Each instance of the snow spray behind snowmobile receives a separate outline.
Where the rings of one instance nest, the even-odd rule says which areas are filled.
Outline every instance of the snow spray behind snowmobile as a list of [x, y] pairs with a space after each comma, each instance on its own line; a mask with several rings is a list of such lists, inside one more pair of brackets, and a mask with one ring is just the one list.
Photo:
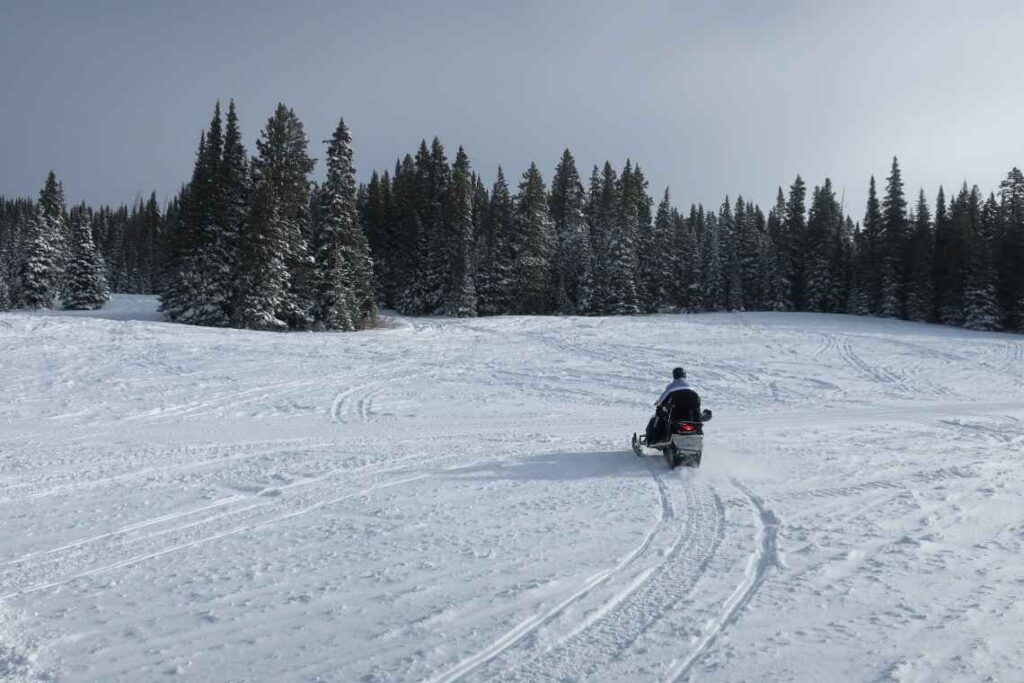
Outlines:
[[632, 434], [632, 449], [638, 457], [644, 457], [643, 447], [661, 452], [672, 469], [681, 465], [695, 468], [700, 466], [703, 448], [703, 424], [712, 419], [712, 411], [700, 409], [700, 398], [692, 388], [669, 393], [657, 407], [655, 416], [650, 420], [644, 435]]

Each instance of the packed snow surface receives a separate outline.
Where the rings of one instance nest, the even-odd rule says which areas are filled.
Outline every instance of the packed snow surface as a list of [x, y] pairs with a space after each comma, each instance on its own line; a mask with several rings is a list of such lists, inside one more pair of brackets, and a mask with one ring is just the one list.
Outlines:
[[[900, 322], [811, 314], [721, 314], [616, 318], [389, 319], [387, 328], [358, 334], [277, 334], [187, 327], [157, 322], [152, 298], [117, 296], [106, 310], [80, 315], [8, 313], [0, 316], [3, 400], [0, 404], [0, 680], [149, 681], [177, 676], [194, 681], [622, 681], [1019, 680], [1024, 651], [1024, 338]], [[700, 471], [669, 470], [662, 459], [634, 457], [627, 444], [676, 365], [682, 364], [714, 414]]]

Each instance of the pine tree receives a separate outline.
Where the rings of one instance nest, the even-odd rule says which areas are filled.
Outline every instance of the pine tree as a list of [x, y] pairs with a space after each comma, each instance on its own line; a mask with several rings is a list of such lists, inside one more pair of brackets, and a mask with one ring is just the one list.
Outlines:
[[59, 242], [53, 233], [54, 223], [47, 219], [44, 209], [41, 205], [28, 227], [25, 248], [25, 257], [22, 268], [20, 299], [20, 305], [25, 308], [35, 309], [42, 308], [51, 308], [55, 305], [58, 295], [58, 287], [60, 271], [60, 258], [56, 246]]
[[805, 310], [821, 312], [834, 312], [837, 303], [834, 296], [836, 279], [842, 280], [841, 273], [837, 273], [838, 256], [836, 252], [837, 236], [842, 225], [841, 208], [836, 200], [830, 179], [826, 178], [824, 185], [815, 189], [807, 225], [804, 295]]
[[605, 313], [613, 315], [632, 315], [640, 312], [637, 288], [637, 240], [643, 203], [645, 199], [641, 177], [634, 171], [631, 163], [628, 159], [615, 189], [607, 188], [609, 181], [614, 182], [614, 174], [609, 173], [610, 166], [606, 164], [606, 170], [603, 178], [602, 203], [617, 197], [619, 206], [605, 208], [607, 250], [602, 256], [608, 260], [608, 288], [604, 305]]
[[419, 197], [421, 204], [420, 215], [423, 222], [424, 254], [422, 261], [424, 268], [421, 278], [425, 309], [432, 314], [438, 312], [442, 305], [450, 266], [451, 244], [451, 230], [447, 222], [446, 200], [451, 182], [451, 168], [442, 143], [435, 136], [428, 152], [424, 142], [417, 156], [417, 171], [420, 178]]
[[472, 317], [477, 315], [477, 295], [475, 285], [475, 275], [473, 209], [475, 185], [470, 169], [470, 161], [461, 145], [457, 153], [445, 199], [445, 217], [444, 222], [445, 238], [439, 245], [445, 249], [445, 278], [441, 300], [441, 312], [446, 315], [460, 317]]
[[1019, 168], [1014, 167], [1008, 174], [1006, 179], [1000, 184], [1000, 192], [1003, 233], [1001, 239], [999, 264], [1000, 300], [1007, 315], [1006, 328], [1024, 333], [1024, 175]]
[[930, 212], [923, 189], [921, 188], [916, 208], [911, 250], [911, 260], [907, 296], [907, 316], [910, 321], [926, 322], [934, 319], [935, 299], [932, 276], [934, 257], [934, 238]]
[[904, 317], [906, 290], [906, 214], [907, 204], [904, 197], [902, 177], [897, 160], [894, 156], [890, 175], [887, 180], [886, 195], [882, 202], [882, 242], [884, 250], [882, 258], [881, 298], [879, 304], [879, 314], [884, 317]]
[[980, 203], [980, 192], [975, 185], [969, 196], [969, 203], [966, 211], [967, 223], [968, 267], [964, 297], [964, 327], [976, 330], [999, 330], [1003, 316], [999, 307], [994, 264], [994, 249], [998, 232], [999, 208], [994, 196], [990, 196], [982, 207]]
[[591, 307], [592, 291], [592, 251], [590, 229], [586, 219], [586, 196], [571, 152], [566, 148], [557, 166], [551, 188], [549, 209], [552, 221], [554, 249], [552, 271], [553, 310], [561, 314], [587, 313]]
[[68, 264], [63, 302], [64, 308], [72, 310], [91, 310], [100, 308], [111, 298], [105, 275], [105, 267], [93, 241], [92, 228], [87, 210], [81, 210], [75, 220], [72, 235], [72, 247]]
[[329, 330], [348, 330], [361, 329], [373, 325], [376, 319], [376, 300], [372, 287], [372, 262], [368, 245], [359, 220], [356, 204], [356, 185], [350, 134], [342, 118], [329, 142], [327, 154], [327, 177], [319, 192], [318, 219], [315, 234], [315, 296], [314, 319], [317, 325]]
[[[175, 236], [169, 282], [162, 296], [161, 309], [170, 320], [188, 324], [222, 326], [229, 325], [234, 286], [233, 279], [234, 264], [227, 257], [227, 243], [223, 234], [226, 201], [221, 172], [224, 144], [220, 108], [218, 102], [208, 130], [202, 134], [191, 181], [185, 195], [185, 203], [180, 232]], [[123, 245], [120, 250], [121, 271], [125, 274], [117, 278], [119, 286], [127, 285], [130, 255]]]
[[734, 214], [727, 196], [719, 211], [718, 222], [720, 238], [720, 245], [723, 255], [723, 263], [725, 288], [725, 306], [728, 311], [742, 311], [744, 298], [743, 287], [740, 271], [740, 263], [738, 249], [738, 223], [745, 220], [745, 204], [740, 196], [736, 204], [736, 214]]
[[805, 213], [806, 186], [799, 174], [790, 188], [782, 224], [783, 237], [782, 241], [781, 260], [784, 282], [788, 284], [789, 291], [783, 293], [783, 297], [790, 302], [794, 310], [804, 310], [803, 289], [803, 261], [806, 226]]
[[590, 251], [593, 255], [592, 276], [593, 293], [589, 313], [600, 315], [607, 312], [607, 304], [609, 297], [611, 273], [607, 256], [610, 246], [611, 234], [615, 227], [618, 202], [617, 177], [610, 163], [606, 162], [602, 171], [595, 165], [592, 170], [589, 186], [586, 211], [587, 221], [590, 227], [591, 247]]
[[789, 265], [787, 238], [785, 227], [787, 208], [785, 195], [780, 185], [777, 189], [776, 202], [774, 208], [770, 211], [767, 223], [768, 238], [771, 244], [772, 252], [769, 258], [773, 261], [771, 287], [772, 310], [787, 311], [793, 309], [792, 300], [793, 285], [790, 280], [791, 272]]
[[55, 255], [56, 263], [55, 286], [58, 296], [64, 285], [64, 275], [70, 255], [70, 232], [67, 216], [63, 186], [56, 178], [54, 172], [50, 171], [40, 193], [39, 204], [44, 219], [48, 225], [47, 229]]
[[360, 219], [369, 244], [374, 264], [374, 289], [378, 294], [382, 303], [387, 306], [394, 306], [393, 281], [391, 264], [396, 247], [391, 236], [390, 219], [389, 215], [390, 181], [386, 172], [382, 178], [377, 171], [373, 171], [369, 182], [365, 189], [365, 202], [362, 206]]
[[703, 207], [691, 206], [689, 218], [685, 219], [677, 213], [673, 214], [674, 232], [672, 239], [673, 249], [678, 250], [678, 257], [672, 259], [673, 269], [673, 280], [676, 284], [675, 304], [680, 310], [689, 312], [700, 310], [702, 306], [701, 273], [702, 235], [704, 231], [704, 222]]
[[[936, 312], [939, 323], [951, 325], [959, 324], [962, 319], [962, 307], [964, 256], [965, 245], [962, 232], [958, 223], [954, 223], [953, 218], [947, 211], [944, 189], [940, 186], [937, 197], [934, 221], [935, 225], [935, 251], [933, 273], [933, 281], [936, 294]], [[960, 196], [966, 200], [966, 184]], [[958, 199], [954, 197], [953, 206], [955, 212]]]
[[500, 166], [491, 192], [489, 205], [483, 224], [477, 273], [478, 314], [483, 315], [496, 315], [512, 312], [514, 293], [513, 269], [515, 265], [513, 252], [515, 213], [513, 200]]
[[518, 297], [518, 304], [515, 312], [521, 314], [543, 314], [549, 312], [549, 276], [552, 226], [549, 213], [547, 192], [540, 172], [534, 163], [524, 174], [515, 201], [515, 229], [513, 241], [513, 281]]
[[315, 163], [307, 155], [308, 140], [295, 113], [280, 103], [257, 142], [258, 155], [251, 162], [253, 201], [242, 245], [242, 266], [240, 274], [239, 302], [235, 307], [236, 324], [247, 328], [272, 330], [306, 326], [312, 321], [313, 297], [313, 268], [307, 245], [309, 202], [309, 175]]
[[242, 244], [247, 227], [251, 198], [249, 168], [234, 100], [230, 100], [228, 109], [221, 162], [218, 167], [215, 181], [218, 186], [216, 210], [216, 276], [214, 298], [221, 302], [222, 315], [228, 322], [235, 317], [233, 308], [239, 297], [237, 275], [242, 266]]
[[714, 213], [710, 211], [705, 214], [705, 227], [702, 245], [701, 266], [702, 279], [701, 283], [702, 293], [702, 309], [708, 311], [720, 311], [726, 309], [726, 286], [722, 255], [719, 223]]
[[673, 254], [673, 238], [675, 231], [675, 225], [669, 191], [667, 187], [657, 209], [652, 229], [647, 231], [647, 239], [642, 240], [640, 261], [644, 284], [644, 311], [651, 313], [667, 310], [672, 304], [675, 297], [676, 279], [674, 259], [679, 258], [678, 254]]

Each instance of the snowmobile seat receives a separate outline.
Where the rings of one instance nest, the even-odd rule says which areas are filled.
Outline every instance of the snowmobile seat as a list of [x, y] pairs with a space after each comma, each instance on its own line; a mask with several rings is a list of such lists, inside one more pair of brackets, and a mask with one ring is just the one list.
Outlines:
[[702, 422], [702, 415], [700, 397], [696, 392], [690, 389], [685, 389], [673, 392], [667, 396], [661, 405], [669, 411], [669, 422], [678, 422], [685, 421], [698, 423]]

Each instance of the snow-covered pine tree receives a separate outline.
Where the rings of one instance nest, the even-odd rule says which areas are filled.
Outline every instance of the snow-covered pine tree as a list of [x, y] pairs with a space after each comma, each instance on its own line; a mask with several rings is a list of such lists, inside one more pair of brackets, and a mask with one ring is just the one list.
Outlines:
[[627, 161], [613, 194], [606, 189], [610, 179], [614, 182], [614, 173], [608, 174], [609, 164], [603, 176], [602, 203], [611, 195], [618, 199], [617, 211], [608, 212], [608, 217], [611, 221], [606, 233], [608, 250], [600, 257], [608, 260], [608, 284], [607, 297], [604, 305], [606, 314], [617, 315], [633, 315], [640, 312], [637, 284], [638, 267], [637, 238], [645, 194], [641, 178], [634, 171], [631, 161]]
[[88, 211], [84, 207], [77, 213], [73, 222], [70, 258], [68, 262], [63, 295], [63, 305], [66, 310], [91, 310], [100, 308], [111, 298], [105, 275], [105, 267], [93, 241], [92, 228]]
[[771, 295], [771, 301], [770, 310], [788, 311], [792, 309], [792, 284], [789, 278], [788, 255], [785, 230], [786, 208], [786, 199], [783, 190], [780, 185], [777, 189], [776, 204], [769, 213], [767, 224], [768, 237], [772, 246], [774, 265], [772, 269], [774, 275], [770, 285]]
[[[167, 319], [180, 323], [206, 325], [219, 323], [220, 303], [211, 301], [210, 256], [213, 231], [210, 188], [212, 183], [212, 173], [216, 166], [205, 130], [201, 136], [192, 178], [184, 194], [184, 209], [172, 240], [172, 252], [167, 285], [161, 296], [161, 310]], [[117, 264], [112, 270], [116, 288], [123, 291], [129, 288], [128, 256], [125, 252], [126, 225], [119, 224], [112, 239], [116, 243], [113, 247]]]
[[530, 167], [523, 175], [515, 201], [515, 228], [513, 242], [513, 279], [517, 299], [515, 312], [521, 314], [544, 314], [549, 312], [549, 275], [551, 248], [551, 221], [549, 213], [547, 192], [540, 172], [535, 163], [531, 163]]
[[395, 246], [390, 238], [390, 226], [388, 212], [388, 207], [390, 192], [390, 182], [385, 171], [383, 180], [377, 171], [373, 171], [369, 182], [365, 188], [365, 203], [361, 204], [360, 220], [370, 246], [371, 255], [374, 262], [374, 288], [384, 306], [392, 306], [393, 294], [390, 265], [395, 251]]
[[214, 181], [217, 186], [215, 210], [216, 214], [215, 259], [214, 299], [220, 301], [223, 318], [229, 322], [234, 318], [234, 307], [239, 297], [237, 275], [241, 268], [242, 256], [242, 246], [251, 204], [250, 179], [247, 157], [243, 142], [235, 104], [233, 98], [229, 103], [221, 158]]
[[450, 265], [451, 245], [451, 229], [447, 222], [446, 200], [451, 180], [452, 169], [443, 146], [439, 139], [435, 136], [427, 153], [424, 143], [417, 155], [417, 171], [420, 177], [419, 198], [421, 203], [420, 215], [424, 225], [423, 236], [427, 241], [424, 246], [422, 283], [426, 312], [437, 313], [442, 305]]
[[701, 266], [701, 273], [702, 309], [708, 311], [720, 311], [726, 309], [726, 287], [721, 246], [720, 231], [716, 214], [712, 211], [706, 211], [704, 233], [702, 243]]
[[646, 232], [648, 238], [641, 240], [640, 268], [644, 285], [643, 297], [645, 311], [651, 313], [667, 310], [675, 302], [677, 285], [674, 260], [681, 257], [673, 248], [675, 225], [669, 190], [666, 186], [662, 199], [658, 205], [652, 228]]
[[253, 201], [242, 246], [242, 266], [239, 280], [241, 296], [235, 311], [238, 326], [255, 329], [277, 330], [289, 327], [304, 327], [311, 323], [313, 303], [313, 269], [307, 243], [309, 203], [309, 175], [314, 163], [307, 153], [308, 142], [301, 123], [292, 111], [280, 103], [257, 141], [257, 155], [251, 162]]
[[553, 227], [553, 252], [552, 275], [553, 311], [564, 315], [589, 312], [592, 302], [592, 256], [589, 229], [586, 218], [586, 197], [575, 162], [570, 150], [566, 149], [557, 165], [551, 188], [549, 208]]
[[609, 294], [610, 267], [607, 258], [610, 242], [610, 234], [614, 227], [618, 204], [615, 172], [607, 161], [602, 172], [596, 164], [592, 169], [587, 198], [586, 216], [590, 230], [591, 252], [593, 256], [592, 269], [592, 289], [591, 308], [586, 312], [598, 315], [606, 313]]
[[[427, 312], [426, 291], [426, 264], [430, 239], [420, 213], [421, 206], [420, 193], [422, 186], [419, 163], [407, 154], [396, 168], [392, 191], [394, 206], [393, 219], [396, 242], [399, 246], [395, 261], [396, 306], [400, 312], [412, 315], [421, 315]], [[425, 142], [420, 150], [425, 150]]]
[[1024, 333], [1024, 173], [1018, 168], [1014, 167], [1000, 185], [1000, 192], [1003, 233], [1002, 243], [1000, 247], [1000, 299], [1007, 315], [1006, 328]]
[[70, 229], [67, 217], [64, 192], [62, 183], [58, 182], [53, 171], [51, 170], [40, 193], [39, 204], [43, 217], [49, 225], [48, 231], [51, 236], [57, 267], [55, 286], [59, 295], [63, 289], [65, 272], [70, 254]]
[[60, 259], [57, 247], [58, 241], [53, 234], [54, 224], [45, 216], [44, 209], [40, 205], [29, 225], [25, 243], [25, 256], [22, 267], [20, 294], [20, 306], [28, 309], [53, 308], [58, 298], [58, 287], [60, 272]]
[[907, 203], [904, 196], [903, 183], [897, 158], [894, 156], [887, 184], [886, 194], [882, 202], [882, 242], [884, 251], [881, 262], [882, 273], [879, 315], [886, 317], [904, 317], [906, 293], [906, 254], [907, 234], [906, 221]]
[[473, 205], [475, 188], [468, 156], [461, 145], [458, 150], [446, 192], [444, 225], [445, 239], [439, 243], [439, 247], [445, 249], [445, 266], [440, 308], [441, 314], [458, 317], [473, 317], [477, 315], [477, 295], [475, 285], [475, 269], [474, 246], [476, 237], [473, 231]]
[[790, 187], [782, 223], [783, 236], [781, 253], [783, 257], [781, 263], [785, 280], [789, 287], [788, 299], [794, 310], [804, 310], [803, 289], [804, 244], [806, 228], [806, 185], [799, 174]]
[[704, 232], [704, 211], [702, 206], [691, 205], [689, 217], [675, 216], [674, 223], [673, 248], [676, 256], [673, 260], [673, 275], [676, 285], [675, 305], [682, 311], [691, 312], [701, 310], [703, 302], [701, 259], [703, 245], [702, 240]]
[[720, 246], [722, 253], [722, 265], [724, 274], [725, 292], [725, 310], [736, 311], [743, 311], [743, 290], [738, 251], [738, 233], [737, 224], [745, 219], [745, 204], [740, 195], [736, 205], [738, 213], [734, 214], [728, 196], [720, 208], [718, 218]]
[[747, 203], [743, 208], [742, 218], [739, 214], [739, 205], [742, 201], [742, 196], [737, 199], [736, 246], [738, 265], [738, 272], [742, 294], [741, 304], [744, 310], [763, 310], [764, 304], [761, 287], [764, 252], [764, 240], [765, 222], [763, 213], [751, 203]]
[[479, 315], [498, 315], [513, 312], [514, 279], [514, 258], [513, 249], [515, 214], [513, 200], [501, 167], [499, 166], [496, 179], [491, 192], [489, 205], [483, 224], [483, 231], [480, 242], [477, 276], [478, 311]]
[[839, 207], [832, 188], [830, 179], [826, 178], [824, 186], [813, 188], [812, 201], [808, 218], [805, 244], [806, 248], [806, 259], [804, 283], [804, 310], [819, 312], [829, 312], [828, 300], [833, 286], [833, 271], [834, 257], [832, 250], [836, 222], [839, 218]]
[[934, 243], [935, 239], [931, 222], [931, 213], [922, 188], [919, 195], [913, 224], [914, 228], [911, 240], [911, 258], [907, 296], [907, 316], [909, 320], [921, 322], [934, 320], [935, 300], [933, 282]]
[[1003, 316], [999, 306], [996, 282], [997, 278], [994, 266], [996, 237], [999, 231], [1000, 210], [993, 194], [984, 204], [980, 205], [980, 191], [975, 185], [969, 195], [968, 206], [965, 216], [969, 227], [967, 232], [968, 264], [964, 296], [964, 327], [976, 330], [1000, 330]]
[[314, 319], [317, 326], [330, 330], [349, 330], [360, 329], [374, 324], [376, 300], [372, 288], [372, 262], [367, 241], [362, 231], [356, 204], [356, 185], [350, 134], [342, 118], [329, 143], [327, 154], [327, 178], [318, 193], [318, 218], [314, 240], [314, 270], [315, 296]]

